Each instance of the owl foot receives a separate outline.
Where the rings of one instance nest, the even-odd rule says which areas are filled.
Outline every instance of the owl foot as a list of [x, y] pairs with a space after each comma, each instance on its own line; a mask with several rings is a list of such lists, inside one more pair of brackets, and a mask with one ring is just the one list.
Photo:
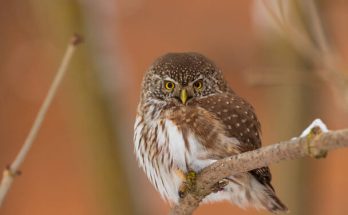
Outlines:
[[181, 185], [179, 188], [179, 192], [178, 193], [180, 198], [184, 198], [189, 190], [190, 191], [191, 191], [195, 189], [196, 183], [196, 179], [197, 175], [196, 172], [192, 171], [189, 171], [185, 176], [185, 180]]
[[320, 135], [322, 132], [321, 128], [318, 126], [311, 128], [309, 135], [308, 133], [307, 138], [307, 152], [308, 156], [309, 156], [316, 159], [325, 158], [327, 155], [328, 151], [326, 150], [318, 149], [315, 145], [311, 144], [312, 140], [316, 137]]
[[212, 192], [214, 193], [224, 190], [225, 186], [229, 184], [227, 183], [231, 182], [227, 179], [223, 179], [221, 180], [215, 184], [214, 184], [212, 188]]

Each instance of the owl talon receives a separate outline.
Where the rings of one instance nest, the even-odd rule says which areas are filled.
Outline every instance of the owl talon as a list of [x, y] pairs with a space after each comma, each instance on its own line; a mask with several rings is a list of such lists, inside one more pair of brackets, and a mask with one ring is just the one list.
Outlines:
[[189, 190], [190, 191], [191, 191], [195, 189], [196, 183], [196, 179], [197, 175], [196, 172], [192, 171], [189, 171], [185, 176], [185, 181], [180, 185], [178, 193], [180, 198], [184, 198]]
[[221, 180], [215, 184], [214, 184], [212, 188], [212, 192], [216, 193], [217, 192], [224, 190], [225, 186], [228, 185], [229, 181], [228, 179], [223, 179]]
[[186, 175], [186, 179], [185, 184], [186, 182], [189, 186], [190, 187], [194, 187], [196, 183], [196, 179], [197, 175], [196, 172], [192, 171], [189, 171]]
[[186, 187], [182, 185], [181, 185], [179, 189], [179, 192], [178, 193], [180, 198], [184, 198], [186, 196], [187, 192]]

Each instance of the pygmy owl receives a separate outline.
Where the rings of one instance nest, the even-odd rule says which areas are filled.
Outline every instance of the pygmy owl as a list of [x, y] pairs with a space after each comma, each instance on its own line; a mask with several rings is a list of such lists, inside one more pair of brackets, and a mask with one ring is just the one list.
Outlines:
[[[151, 182], [162, 196], [170, 202], [176, 204], [180, 198], [181, 187], [185, 180], [185, 174], [192, 172], [198, 172], [205, 167], [220, 159], [247, 151], [253, 150], [261, 147], [260, 130], [260, 124], [251, 105], [232, 90], [225, 81], [221, 72], [210, 60], [198, 53], [170, 53], [158, 58], [150, 67], [143, 78], [141, 95], [134, 128], [134, 137], [135, 151], [140, 165]], [[266, 209], [274, 213], [287, 211], [286, 207], [277, 197], [271, 183], [271, 175], [268, 166], [228, 177], [226, 185], [219, 190], [207, 196], [202, 202], [228, 200], [242, 207], [249, 206]]]

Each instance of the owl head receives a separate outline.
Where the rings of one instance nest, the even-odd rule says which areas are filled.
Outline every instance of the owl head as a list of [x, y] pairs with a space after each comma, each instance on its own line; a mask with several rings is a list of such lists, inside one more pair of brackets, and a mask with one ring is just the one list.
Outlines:
[[145, 101], [152, 101], [170, 103], [178, 105], [189, 105], [191, 100], [217, 93], [222, 93], [229, 90], [220, 70], [209, 59], [202, 55], [197, 53], [169, 53], [163, 56], [162, 56], [155, 61], [148, 70], [144, 77], [143, 83], [142, 100]]

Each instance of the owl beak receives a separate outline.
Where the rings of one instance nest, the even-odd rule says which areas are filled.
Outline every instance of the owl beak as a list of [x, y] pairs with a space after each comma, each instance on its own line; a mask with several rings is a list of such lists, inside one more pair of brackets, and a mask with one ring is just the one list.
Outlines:
[[185, 105], [188, 97], [187, 92], [187, 90], [186, 89], [182, 89], [180, 94], [180, 98], [183, 104]]

